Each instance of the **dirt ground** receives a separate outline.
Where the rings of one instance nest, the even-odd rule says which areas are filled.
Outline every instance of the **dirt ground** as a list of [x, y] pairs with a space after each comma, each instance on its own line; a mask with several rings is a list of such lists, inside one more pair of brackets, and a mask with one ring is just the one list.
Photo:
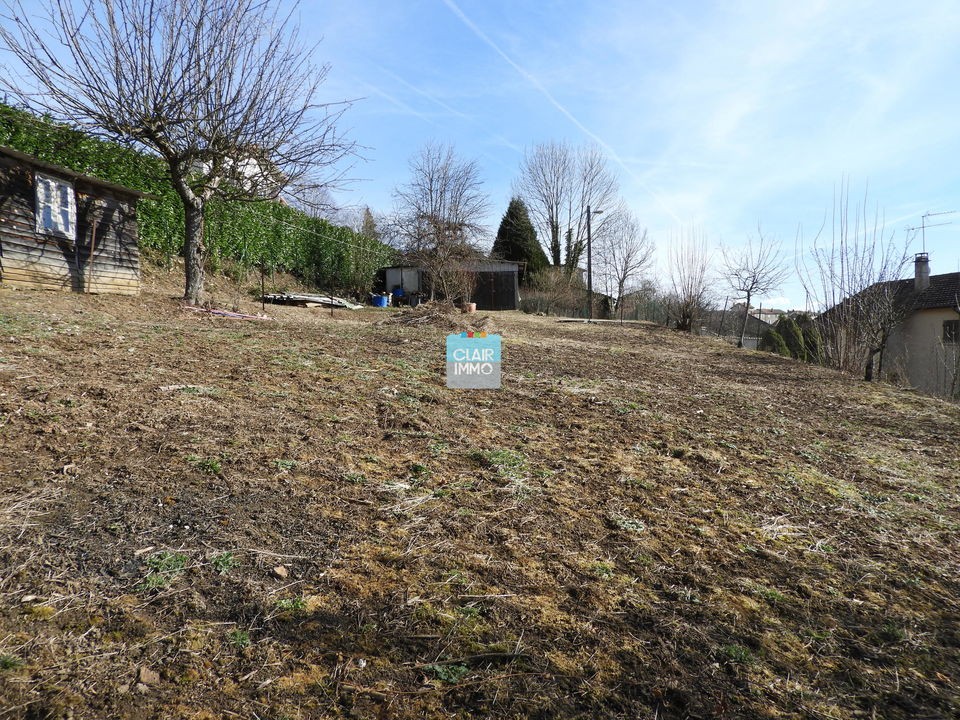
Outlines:
[[[503, 387], [498, 391], [447, 390], [444, 379], [444, 335], [464, 323], [383, 324], [393, 310], [335, 311], [267, 306], [268, 320], [233, 320], [181, 309], [177, 277], [154, 272], [139, 298], [0, 291], [0, 718], [692, 718], [960, 718], [960, 408], [890, 386], [865, 384], [820, 368], [650, 326], [562, 324], [547, 318], [500, 312], [485, 322], [503, 336]], [[219, 307], [259, 313], [245, 288], [219, 283], [213, 297]]]

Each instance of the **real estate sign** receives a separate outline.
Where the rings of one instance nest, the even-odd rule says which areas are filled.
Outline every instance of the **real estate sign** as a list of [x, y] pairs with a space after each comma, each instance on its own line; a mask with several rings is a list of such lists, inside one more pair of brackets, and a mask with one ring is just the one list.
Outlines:
[[501, 385], [501, 335], [478, 332], [464, 332], [457, 334], [449, 334], [446, 339], [446, 383], [448, 388], [475, 389], [499, 389]]

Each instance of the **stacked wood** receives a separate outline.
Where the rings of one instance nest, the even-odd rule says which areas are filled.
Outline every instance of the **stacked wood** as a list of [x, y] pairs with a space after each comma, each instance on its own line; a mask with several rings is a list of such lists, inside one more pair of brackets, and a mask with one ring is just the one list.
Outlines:
[[290, 305], [309, 308], [322, 307], [329, 307], [354, 310], [362, 309], [364, 306], [336, 296], [328, 295], [297, 294], [283, 293], [275, 293], [273, 294], [264, 294], [261, 300], [275, 304]]

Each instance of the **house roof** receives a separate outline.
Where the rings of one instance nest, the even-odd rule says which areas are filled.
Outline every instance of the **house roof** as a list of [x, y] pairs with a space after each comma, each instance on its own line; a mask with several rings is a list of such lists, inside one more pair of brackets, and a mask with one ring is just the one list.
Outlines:
[[67, 168], [43, 161], [35, 157], [6, 146], [0, 146], [0, 155], [5, 155], [16, 160], [42, 170], [93, 186], [139, 198], [152, 196], [137, 190], [80, 173]]
[[960, 295], [960, 272], [929, 276], [930, 285], [920, 293], [915, 292], [915, 282], [913, 278], [895, 281], [897, 285], [895, 291], [896, 297], [907, 303], [912, 310], [918, 310], [942, 308], [946, 307], [953, 308], [957, 306]]

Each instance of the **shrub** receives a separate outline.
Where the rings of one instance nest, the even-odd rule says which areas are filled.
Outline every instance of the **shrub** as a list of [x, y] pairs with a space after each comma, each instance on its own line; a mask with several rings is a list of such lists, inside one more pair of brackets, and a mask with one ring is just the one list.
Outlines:
[[790, 357], [791, 353], [784, 339], [775, 328], [770, 328], [765, 331], [760, 340], [758, 347], [761, 350], [775, 353], [783, 356]]
[[803, 361], [807, 361], [807, 352], [802, 331], [794, 318], [787, 316], [782, 316], [776, 325], [776, 329], [783, 339], [788, 349], [788, 354], [795, 359]]

